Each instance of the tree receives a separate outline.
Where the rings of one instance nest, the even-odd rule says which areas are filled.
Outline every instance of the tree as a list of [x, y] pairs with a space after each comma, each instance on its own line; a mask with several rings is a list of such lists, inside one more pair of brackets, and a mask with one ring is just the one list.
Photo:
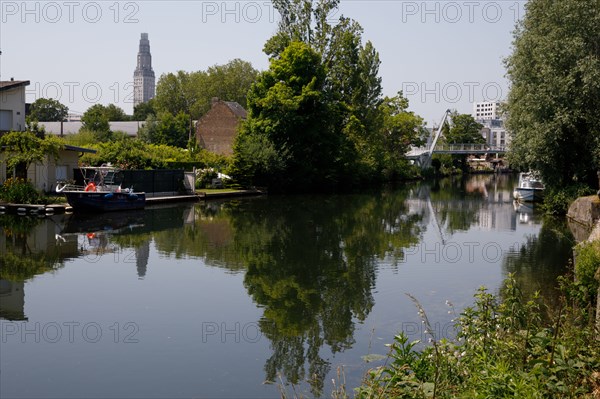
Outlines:
[[249, 89], [256, 80], [258, 76], [259, 72], [253, 68], [251, 63], [239, 59], [235, 59], [223, 65], [216, 65], [212, 66], [207, 69], [207, 87], [205, 97], [208, 99], [215, 97], [228, 101], [233, 101], [237, 102], [245, 108], [247, 107], [247, 102], [246, 97]]
[[243, 125], [234, 145], [234, 160], [233, 168], [237, 178], [261, 185], [268, 185], [277, 189], [310, 190], [336, 184], [339, 176], [339, 169], [340, 150], [343, 146], [343, 137], [331, 128], [330, 110], [323, 94], [323, 88], [325, 81], [325, 70], [322, 64], [320, 55], [304, 43], [294, 42], [276, 59], [272, 59], [269, 70], [263, 73], [252, 87], [248, 95], [249, 116]]
[[449, 129], [445, 127], [446, 128], [445, 135], [446, 141], [451, 144], [481, 144], [485, 143], [485, 139], [481, 134], [481, 130], [484, 126], [478, 123], [470, 114], [458, 114], [456, 111], [451, 114], [451, 124], [449, 125]]
[[53, 99], [39, 98], [30, 105], [28, 118], [32, 121], [42, 121], [46, 122], [57, 121], [63, 121], [68, 116], [68, 107]]
[[377, 163], [373, 157], [372, 151], [365, 151], [366, 147], [377, 140], [376, 136], [381, 134], [379, 108], [381, 101], [381, 79], [378, 75], [380, 63], [379, 55], [371, 42], [362, 43], [362, 28], [357, 21], [341, 16], [335, 26], [329, 24], [328, 17], [339, 6], [339, 0], [279, 0], [272, 3], [282, 17], [277, 32], [265, 45], [264, 50], [271, 59], [278, 59], [288, 44], [297, 41], [308, 44], [312, 49], [321, 55], [321, 60], [326, 70], [326, 78], [323, 90], [325, 99], [329, 105], [332, 119], [331, 127], [343, 133], [348, 139], [340, 156], [347, 169], [345, 175], [356, 180], [371, 178], [377, 171]]
[[182, 148], [186, 148], [188, 143], [189, 117], [186, 113], [180, 113], [175, 116], [167, 112], [161, 112], [156, 116], [152, 114], [148, 116], [144, 125], [140, 130], [138, 138], [146, 143], [155, 144], [162, 144]]
[[145, 121], [149, 115], [156, 115], [155, 104], [155, 99], [150, 99], [149, 101], [140, 103], [134, 107], [134, 111], [133, 115], [132, 120], [137, 121]]
[[105, 105], [103, 111], [105, 115], [108, 119], [110, 121], [129, 121], [130, 117], [125, 113], [123, 109], [119, 107], [114, 104], [110, 104], [106, 106]]
[[81, 130], [86, 130], [94, 132], [96, 134], [99, 141], [107, 141], [110, 137], [110, 128], [108, 116], [106, 115], [104, 106], [100, 104], [96, 104], [86, 110], [81, 119], [82, 121], [82, 126]]
[[235, 59], [224, 65], [214, 65], [206, 71], [189, 72], [181, 71], [174, 73], [162, 74], [157, 84], [157, 92], [154, 105], [156, 111], [169, 112], [174, 115], [184, 111], [194, 119], [198, 119], [210, 109], [212, 97], [217, 97], [227, 101], [236, 101], [246, 108], [246, 94], [258, 75], [258, 71], [254, 69], [250, 63], [239, 59]]
[[530, 0], [526, 6], [526, 14], [514, 32], [513, 52], [506, 60], [507, 74], [511, 84], [507, 106], [507, 126], [513, 136], [508, 156], [511, 164], [524, 170], [538, 170], [549, 188], [559, 188], [579, 182], [594, 186], [598, 184], [596, 174], [600, 164], [600, 63], [600, 15], [597, 1], [561, 0]]
[[0, 152], [6, 153], [6, 164], [8, 171], [20, 167], [26, 171], [32, 163], [40, 163], [48, 156], [54, 157], [54, 159], [58, 159], [58, 151], [62, 148], [62, 144], [58, 138], [50, 136], [43, 139], [38, 137], [32, 132], [27, 131], [23, 132], [10, 132], [4, 135], [0, 139]]
[[378, 153], [384, 155], [377, 158], [381, 161], [381, 166], [389, 177], [398, 176], [402, 174], [404, 169], [408, 167], [406, 159], [402, 155], [408, 152], [410, 146], [419, 146], [424, 144], [423, 138], [427, 135], [422, 118], [412, 112], [408, 112], [408, 101], [400, 91], [397, 95], [391, 98], [385, 97], [379, 107], [379, 111], [382, 119], [381, 122], [382, 127], [380, 144], [377, 146], [372, 143], [371, 146], [376, 149]]
[[192, 119], [197, 119], [208, 109], [211, 99], [206, 97], [205, 92], [207, 74], [201, 71], [188, 73], [184, 71], [179, 71], [175, 74], [171, 73], [161, 75], [157, 84], [155, 103], [155, 109], [159, 112], [167, 112], [173, 115], [183, 112], [192, 115]]

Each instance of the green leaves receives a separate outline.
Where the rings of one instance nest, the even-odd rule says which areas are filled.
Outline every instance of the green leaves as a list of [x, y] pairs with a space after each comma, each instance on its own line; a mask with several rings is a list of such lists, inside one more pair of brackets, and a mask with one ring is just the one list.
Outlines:
[[53, 99], [39, 98], [31, 104], [29, 111], [28, 119], [32, 121], [42, 121], [46, 122], [55, 121], [63, 121], [68, 116], [68, 107]]
[[[270, 69], [261, 75], [248, 94], [249, 119], [242, 129], [234, 154], [234, 174], [237, 178], [254, 184], [275, 186], [279, 190], [293, 189], [297, 191], [332, 190], [342, 187], [351, 187], [359, 183], [387, 180], [410, 175], [413, 171], [402, 156], [410, 144], [419, 142], [423, 131], [423, 120], [405, 109], [409, 103], [399, 94], [398, 99], [404, 101], [401, 110], [382, 105], [379, 55], [370, 41], [363, 45], [362, 38], [363, 29], [357, 21], [341, 16], [335, 25], [330, 25], [329, 18], [339, 5], [339, 0], [278, 0], [272, 3], [281, 16], [278, 32], [266, 43], [264, 50], [271, 59]], [[250, 148], [258, 148], [258, 143], [265, 143], [267, 149], [258, 157], [250, 157]], [[267, 163], [255, 161], [268, 155], [270, 162], [267, 170]]]
[[508, 116], [507, 126], [513, 135], [509, 157], [511, 164], [523, 169], [534, 169], [540, 172], [546, 184], [552, 188], [564, 187], [577, 181], [594, 187], [597, 183], [594, 175], [600, 166], [600, 103], [600, 19], [597, 2], [570, 0], [558, 2], [549, 0], [532, 0], [527, 5], [527, 12], [524, 19], [514, 33], [514, 52], [505, 62], [511, 85], [507, 106]]
[[455, 111], [451, 117], [451, 126], [447, 134], [445, 134], [448, 143], [467, 143], [482, 144], [486, 142], [480, 132], [483, 126], [474, 120], [472, 116], [468, 114], [459, 114]]
[[246, 108], [246, 97], [248, 90], [258, 75], [258, 71], [254, 69], [250, 63], [239, 59], [234, 59], [226, 64], [209, 67], [206, 71], [185, 72], [181, 71], [161, 75], [157, 84], [154, 106], [156, 111], [170, 112], [173, 116], [181, 112], [186, 113], [196, 120], [209, 110], [212, 98], [217, 97], [225, 101], [234, 101]]
[[[429, 398], [545, 398], [552, 397], [571, 398], [588, 397], [594, 389], [593, 374], [600, 365], [600, 342], [595, 339], [593, 327], [580, 313], [581, 309], [569, 306], [570, 298], [564, 302], [551, 324], [542, 322], [543, 308], [534, 300], [527, 300], [523, 295], [513, 275], [509, 275], [500, 296], [491, 295], [483, 287], [477, 292], [473, 306], [466, 308], [455, 324], [456, 339], [435, 341], [421, 351], [402, 333], [395, 338], [390, 355], [391, 360], [382, 368], [371, 374], [371, 378], [358, 391], [357, 398], [388, 397]], [[422, 316], [427, 326], [427, 316], [420, 310]], [[562, 290], [565, 295], [573, 287]]]
[[58, 153], [62, 146], [61, 142], [56, 137], [49, 137], [42, 139], [31, 132], [11, 132], [4, 135], [0, 139], [0, 152], [7, 154], [6, 165], [9, 170], [13, 169], [20, 164], [24, 164], [26, 169], [33, 163], [40, 163], [48, 156], [58, 158]]

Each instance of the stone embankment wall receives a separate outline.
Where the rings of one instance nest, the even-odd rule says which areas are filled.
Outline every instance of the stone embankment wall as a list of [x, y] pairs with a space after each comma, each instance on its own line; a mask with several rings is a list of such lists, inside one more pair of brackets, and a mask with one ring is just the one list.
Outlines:
[[576, 199], [568, 210], [567, 216], [571, 219], [590, 228], [594, 226], [597, 221], [600, 220], [600, 198], [596, 195], [583, 197]]

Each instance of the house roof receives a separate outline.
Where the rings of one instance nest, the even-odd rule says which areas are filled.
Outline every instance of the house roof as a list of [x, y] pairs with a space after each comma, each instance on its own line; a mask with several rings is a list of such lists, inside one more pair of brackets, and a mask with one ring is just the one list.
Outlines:
[[8, 81], [0, 81], [0, 91], [5, 91], [16, 88], [22, 86], [26, 86], [30, 84], [30, 81], [19, 81], [12, 80]]
[[228, 101], [224, 101], [224, 102], [237, 117], [244, 119], [246, 119], [247, 115], [247, 112], [239, 103], [235, 102]]
[[64, 145], [64, 149], [69, 151], [73, 151], [85, 153], [90, 153], [95, 154], [97, 151], [93, 149], [90, 149], [76, 146], [68, 145]]

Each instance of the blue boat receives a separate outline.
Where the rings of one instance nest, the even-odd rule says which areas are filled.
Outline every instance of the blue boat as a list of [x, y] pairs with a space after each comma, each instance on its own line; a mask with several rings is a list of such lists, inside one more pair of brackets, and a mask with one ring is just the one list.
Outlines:
[[70, 184], [57, 184], [56, 192], [64, 194], [70, 206], [72, 206], [74, 211], [103, 212], [141, 209], [145, 208], [146, 196], [144, 192], [134, 192], [133, 188], [121, 188], [122, 174], [120, 169], [108, 164], [97, 167], [82, 167], [81, 169], [85, 185], [81, 186]]

